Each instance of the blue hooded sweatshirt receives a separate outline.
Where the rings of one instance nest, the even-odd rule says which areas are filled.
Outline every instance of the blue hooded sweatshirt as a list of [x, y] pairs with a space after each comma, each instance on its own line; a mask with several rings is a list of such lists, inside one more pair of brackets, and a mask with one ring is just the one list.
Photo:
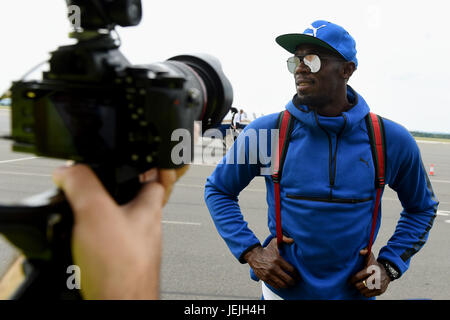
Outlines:
[[[305, 106], [293, 104], [296, 97], [285, 106], [295, 120], [280, 182], [282, 228], [283, 234], [294, 239], [294, 244], [283, 245], [280, 251], [281, 256], [299, 271], [301, 279], [294, 287], [277, 290], [265, 284], [275, 293], [285, 299], [365, 299], [348, 281], [350, 277], [364, 268], [364, 257], [359, 254], [360, 250], [368, 246], [376, 195], [374, 163], [364, 118], [369, 111], [369, 107], [361, 96], [348, 86], [348, 100], [354, 104], [351, 109], [336, 117], [323, 117]], [[208, 179], [205, 186], [205, 200], [217, 229], [233, 254], [242, 263], [246, 263], [242, 256], [261, 242], [248, 227], [238, 204], [238, 195], [254, 177], [264, 174], [267, 193], [269, 235], [262, 245], [266, 246], [276, 235], [275, 220], [274, 186], [270, 175], [266, 175], [270, 163], [262, 155], [271, 153], [271, 129], [277, 129], [278, 113], [258, 118], [248, 125]], [[420, 152], [414, 139], [405, 128], [384, 118], [386, 146], [386, 184], [396, 191], [403, 207], [395, 232], [386, 245], [379, 252], [378, 259], [389, 260], [402, 274], [408, 269], [411, 257], [425, 244], [436, 214], [438, 204], [421, 160]], [[381, 209], [380, 205], [375, 238], [381, 222]], [[251, 277], [258, 281], [252, 270]]]

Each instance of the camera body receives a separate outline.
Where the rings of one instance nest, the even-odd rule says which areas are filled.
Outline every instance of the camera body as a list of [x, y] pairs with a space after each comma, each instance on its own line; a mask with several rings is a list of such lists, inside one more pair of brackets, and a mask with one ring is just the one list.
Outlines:
[[[70, 5], [79, 4], [81, 9], [82, 30], [71, 35], [79, 40], [76, 44], [60, 47], [51, 54], [50, 68], [39, 81], [15, 81], [12, 87], [12, 134], [14, 151], [33, 153], [40, 156], [75, 160], [96, 167], [109, 168], [109, 178], [120, 184], [153, 167], [175, 168], [185, 164], [174, 163], [171, 158], [171, 149], [181, 141], [172, 141], [172, 132], [177, 129], [186, 129], [192, 139], [182, 142], [189, 146], [193, 158], [193, 131], [194, 121], [202, 121], [202, 130], [219, 125], [231, 106], [233, 95], [231, 84], [224, 74], [218, 60], [208, 55], [180, 55], [163, 62], [137, 66], [132, 65], [119, 50], [120, 45], [111, 32], [118, 19], [125, 26], [138, 24], [140, 20], [140, 1], [131, 0], [125, 1], [67, 1]], [[127, 16], [120, 18], [120, 10], [115, 13], [121, 7]], [[89, 12], [85, 19], [82, 12]], [[132, 7], [128, 10], [124, 10], [128, 6]]]

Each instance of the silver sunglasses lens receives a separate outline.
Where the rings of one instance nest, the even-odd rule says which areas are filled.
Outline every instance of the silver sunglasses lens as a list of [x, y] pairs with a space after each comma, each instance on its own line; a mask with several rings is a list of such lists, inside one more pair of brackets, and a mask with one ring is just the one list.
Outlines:
[[300, 63], [300, 59], [294, 55], [287, 60], [287, 67], [289, 71], [289, 72], [294, 73], [296, 68], [297, 68]]
[[[304, 56], [303, 60], [304, 64], [309, 67], [309, 68], [312, 73], [316, 73], [320, 70], [321, 64], [320, 58], [316, 55], [311, 55]], [[300, 65], [301, 61], [299, 57], [295, 56], [291, 57], [287, 60], [287, 65], [289, 72], [294, 73], [295, 73], [296, 68]]]
[[312, 73], [316, 73], [320, 70], [321, 64], [320, 58], [316, 55], [306, 55], [303, 60], [305, 64], [305, 65], [309, 67]]

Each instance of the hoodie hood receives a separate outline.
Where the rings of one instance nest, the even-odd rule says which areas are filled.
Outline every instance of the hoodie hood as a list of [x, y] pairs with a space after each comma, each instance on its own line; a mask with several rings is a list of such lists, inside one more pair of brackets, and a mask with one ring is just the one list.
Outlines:
[[349, 86], [347, 86], [347, 96], [349, 101], [353, 102], [353, 107], [349, 110], [336, 117], [326, 117], [318, 115], [317, 111], [309, 109], [307, 105], [302, 105], [296, 106], [294, 103], [295, 97], [286, 105], [286, 109], [290, 112], [292, 116], [307, 126], [313, 128], [321, 127], [334, 132], [344, 129], [343, 133], [351, 131], [370, 111], [370, 109], [365, 100], [354, 90]]

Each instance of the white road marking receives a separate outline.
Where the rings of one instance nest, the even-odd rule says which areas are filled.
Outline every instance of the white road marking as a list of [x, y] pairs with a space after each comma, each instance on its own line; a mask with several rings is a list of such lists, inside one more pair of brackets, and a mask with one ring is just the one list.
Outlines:
[[51, 177], [53, 175], [48, 174], [30, 173], [19, 172], [7, 171], [0, 171], [0, 174], [18, 175], [29, 176], [47, 177]]
[[216, 167], [217, 165], [218, 164], [214, 164], [202, 163], [200, 159], [199, 162], [194, 162], [189, 164], [191, 165], [202, 166], [212, 167]]
[[174, 221], [164, 221], [163, 219], [162, 223], [167, 224], [171, 224], [186, 225], [190, 225], [201, 226], [201, 223], [190, 222]]
[[416, 140], [417, 143], [434, 144], [449, 144], [450, 142], [446, 141], [438, 141], [424, 140], [420, 140], [419, 138], [417, 139]]
[[8, 163], [22, 161], [36, 159], [40, 157], [25, 157], [27, 158], [22, 158], [7, 160], [0, 161], [0, 164], [4, 163]]
[[434, 180], [430, 180], [433, 184], [435, 182], [440, 183], [445, 183], [450, 184], [450, 181], [444, 180], [436, 180], [432, 179]]
[[248, 188], [243, 190], [246, 190], [244, 191], [255, 192], [264, 192], [265, 194], [266, 190], [267, 189], [256, 189]]
[[437, 211], [437, 215], [444, 216], [448, 216], [450, 215], [450, 211], [439, 211], [441, 210]]
[[[175, 186], [178, 186], [190, 188], [199, 188], [203, 189], [204, 185], [185, 184], [181, 183], [176, 183]], [[255, 192], [266, 192], [266, 190], [264, 189], [257, 189], [247, 188], [242, 191]]]
[[450, 223], [450, 220], [445, 220], [446, 223]]
[[190, 188], [204, 188], [204, 185], [200, 185], [188, 184], [177, 183], [176, 182], [175, 187], [178, 186]]

